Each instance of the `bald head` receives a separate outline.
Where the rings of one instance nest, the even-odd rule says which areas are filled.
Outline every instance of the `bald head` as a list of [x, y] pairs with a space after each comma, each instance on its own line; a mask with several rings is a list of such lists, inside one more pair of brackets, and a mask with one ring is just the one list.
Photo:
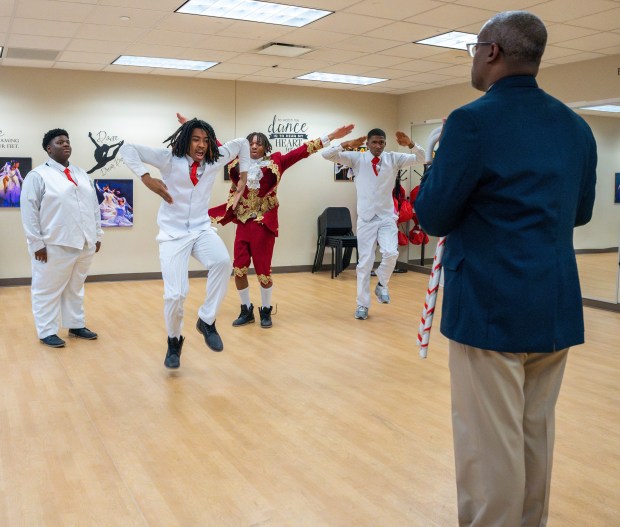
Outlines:
[[506, 62], [510, 64], [521, 65], [532, 65], [539, 66], [545, 47], [547, 39], [547, 32], [544, 24], [540, 18], [526, 11], [506, 11], [496, 15], [487, 22], [480, 31], [479, 40], [496, 42], [501, 46]]

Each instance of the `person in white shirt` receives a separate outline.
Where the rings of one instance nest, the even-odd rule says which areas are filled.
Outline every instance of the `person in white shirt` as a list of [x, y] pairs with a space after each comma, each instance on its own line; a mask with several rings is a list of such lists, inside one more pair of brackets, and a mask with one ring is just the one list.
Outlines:
[[93, 184], [85, 171], [69, 162], [72, 151], [68, 133], [62, 129], [52, 129], [44, 135], [42, 146], [49, 156], [48, 160], [28, 173], [23, 185], [21, 199], [21, 216], [29, 250], [32, 257], [32, 276], [31, 295], [34, 319], [39, 339], [42, 343], [51, 347], [64, 347], [66, 342], [58, 336], [59, 320], [62, 315], [62, 326], [68, 328], [70, 336], [90, 340], [97, 339], [97, 334], [86, 328], [83, 301], [85, 280], [94, 255], [101, 247], [102, 230], [98, 202]]
[[[218, 352], [223, 350], [223, 343], [215, 327], [216, 314], [226, 293], [232, 269], [230, 258], [225, 245], [212, 225], [208, 212], [211, 190], [215, 180], [225, 165], [238, 156], [242, 178], [238, 192], [234, 199], [235, 207], [245, 187], [249, 157], [249, 144], [246, 138], [235, 139], [218, 147], [216, 135], [212, 127], [203, 120], [191, 119], [178, 128], [166, 141], [170, 148], [154, 148], [126, 143], [121, 148], [120, 153], [125, 163], [142, 181], [149, 189], [163, 198], [158, 214], [159, 233], [156, 239], [159, 243], [160, 260], [164, 285], [164, 314], [168, 335], [168, 349], [164, 363], [167, 368], [178, 368], [184, 339], [182, 335], [184, 302], [189, 290], [188, 268], [190, 255], [203, 264], [208, 271], [208, 277], [205, 301], [198, 311], [197, 330], [202, 333], [209, 348]], [[159, 170], [162, 180], [152, 177], [144, 163], [154, 166]]]
[[[352, 168], [356, 176], [354, 180], [357, 193], [357, 234], [359, 261], [357, 267], [357, 307], [354, 315], [356, 319], [363, 320], [367, 318], [370, 305], [370, 279], [377, 243], [380, 248], [382, 259], [376, 273], [379, 280], [374, 291], [378, 301], [386, 304], [390, 302], [388, 285], [398, 257], [397, 226], [392, 192], [399, 170], [424, 161], [425, 155], [423, 149], [415, 145], [403, 131], [396, 131], [397, 144], [413, 149], [414, 153], [384, 152], [386, 144], [386, 135], [383, 130], [376, 128], [364, 136], [335, 145], [322, 151], [322, 156], [328, 160]], [[366, 143], [368, 150], [363, 152], [353, 151]]]

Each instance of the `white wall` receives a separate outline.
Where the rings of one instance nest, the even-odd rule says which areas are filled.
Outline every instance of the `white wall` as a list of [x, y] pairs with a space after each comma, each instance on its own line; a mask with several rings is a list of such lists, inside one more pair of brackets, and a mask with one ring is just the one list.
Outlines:
[[[211, 123], [222, 141], [257, 131], [266, 132], [275, 115], [282, 118], [296, 118], [307, 123], [309, 137], [314, 138], [329, 133], [342, 124], [355, 123], [356, 129], [352, 136], [364, 135], [372, 127], [381, 126], [392, 137], [397, 125], [397, 97], [379, 94], [270, 85], [143, 75], [47, 70], [3, 67], [0, 88], [0, 130], [4, 136], [19, 138], [18, 148], [8, 149], [0, 142], [0, 157], [32, 157], [34, 167], [48, 158], [41, 145], [43, 134], [49, 129], [59, 127], [69, 132], [73, 147], [72, 162], [87, 170], [94, 165], [94, 146], [88, 138], [88, 132], [96, 133], [102, 130], [125, 141], [157, 146], [177, 128], [175, 111], [190, 117], [198, 116]], [[318, 154], [300, 162], [285, 173], [278, 194], [280, 202], [280, 236], [275, 249], [273, 266], [312, 265], [316, 246], [316, 218], [326, 206], [348, 206], [355, 217], [355, 190], [351, 183], [334, 181], [333, 166]], [[91, 268], [91, 275], [152, 272], [159, 271], [156, 237], [156, 215], [160, 200], [136, 179], [134, 183], [135, 226], [127, 229], [106, 229], [102, 248]], [[18, 209], [0, 208], [0, 219], [5, 234], [0, 252], [0, 279], [30, 277], [30, 264]], [[230, 187], [221, 175], [213, 189], [211, 205], [222, 204]], [[103, 177], [124, 179], [134, 177], [123, 164], [119, 164]], [[219, 231], [231, 251], [235, 226], [227, 225]], [[193, 263], [191, 269], [200, 269], [200, 264]], [[91, 177], [102, 177], [97, 170]]]

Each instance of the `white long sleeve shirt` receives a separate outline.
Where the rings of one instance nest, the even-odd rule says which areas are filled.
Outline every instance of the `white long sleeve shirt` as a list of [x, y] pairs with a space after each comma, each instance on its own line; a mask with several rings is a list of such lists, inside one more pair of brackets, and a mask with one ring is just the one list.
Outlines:
[[219, 147], [220, 157], [213, 165], [202, 162], [197, 171], [198, 183], [194, 187], [189, 175], [193, 161], [189, 156], [177, 157], [173, 155], [171, 150], [166, 148], [155, 148], [132, 144], [124, 144], [119, 151], [123, 160], [133, 173], [141, 177], [149, 172], [144, 163], [157, 167], [173, 201], [172, 205], [162, 201], [158, 214], [158, 224], [160, 231], [156, 240], [163, 241], [178, 238], [192, 232], [198, 232], [210, 228], [211, 222], [208, 212], [212, 188], [216, 177], [225, 165], [238, 156], [240, 171], [247, 171], [250, 159], [249, 144], [246, 138], [237, 138]]
[[92, 182], [84, 170], [74, 165], [69, 165], [71, 176], [78, 186], [68, 180], [64, 172], [64, 166], [49, 158], [46, 162], [30, 171], [24, 181], [21, 193], [21, 210], [22, 222], [26, 236], [30, 255], [50, 244], [81, 249], [86, 242], [90, 248], [103, 237], [98, 201]]
[[365, 221], [369, 221], [376, 216], [383, 218], [392, 216], [397, 218], [394, 208], [392, 193], [398, 171], [404, 168], [420, 163], [424, 163], [425, 156], [424, 149], [414, 146], [412, 154], [393, 152], [383, 152], [377, 165], [378, 175], [375, 175], [372, 165], [373, 156], [369, 150], [364, 152], [352, 151], [346, 151], [339, 145], [335, 145], [321, 151], [321, 155], [327, 160], [352, 168], [355, 174], [355, 182], [357, 194], [357, 216]]

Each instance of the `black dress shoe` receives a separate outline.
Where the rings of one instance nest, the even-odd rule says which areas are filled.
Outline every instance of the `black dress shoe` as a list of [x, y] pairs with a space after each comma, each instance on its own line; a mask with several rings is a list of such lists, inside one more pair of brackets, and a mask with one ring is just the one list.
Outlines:
[[263, 307], [259, 308], [260, 320], [261, 328], [272, 328], [271, 312], [272, 313], [273, 306], [268, 307]]
[[223, 350], [223, 343], [216, 329], [215, 325], [215, 321], [210, 325], [203, 321], [202, 319], [198, 318], [197, 322], [196, 327], [199, 332], [203, 334], [205, 342], [210, 349], [214, 351], [219, 352]]
[[69, 335], [74, 337], [88, 340], [92, 340], [97, 339], [98, 335], [94, 332], [90, 330], [85, 327], [81, 328], [69, 329]]
[[176, 337], [172, 338], [168, 337], [168, 347], [167, 352], [164, 363], [165, 366], [170, 369], [176, 369], [180, 367], [180, 357], [184, 340], [183, 335], [178, 338]]
[[251, 303], [249, 309], [245, 304], [241, 304], [241, 311], [239, 317], [233, 321], [232, 326], [237, 327], [242, 326], [250, 323], [254, 323], [255, 319], [253, 311], [254, 307]]
[[50, 347], [56, 348], [60, 348], [65, 346], [66, 342], [57, 336], [57, 335], [53, 334], [55, 335], [50, 335], [44, 338], [40, 339], [40, 342]]

